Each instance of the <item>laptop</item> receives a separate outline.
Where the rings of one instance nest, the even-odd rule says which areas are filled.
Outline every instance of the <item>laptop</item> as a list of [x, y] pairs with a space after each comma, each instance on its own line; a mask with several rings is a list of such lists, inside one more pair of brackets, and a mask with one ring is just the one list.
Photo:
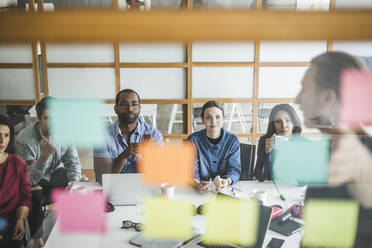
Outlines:
[[143, 182], [141, 173], [128, 173], [124, 174], [103, 174], [102, 181], [103, 191], [108, 197], [109, 202], [113, 205], [122, 205], [126, 206], [135, 205], [139, 202], [137, 201], [142, 201], [149, 196], [154, 195], [154, 189], [148, 186]]
[[[261, 248], [263, 244], [265, 237], [267, 231], [270, 223], [272, 208], [261, 205], [260, 207], [259, 222], [257, 237], [256, 242], [253, 246], [245, 246], [243, 247], [246, 248]], [[182, 247], [187, 248], [197, 247], [202, 248], [213, 248], [217, 247], [226, 248], [224, 247], [233, 248], [239, 248], [244, 246], [238, 246], [233, 244], [221, 244], [215, 245], [203, 244], [202, 241], [202, 236], [198, 235], [195, 239], [192, 240]]]

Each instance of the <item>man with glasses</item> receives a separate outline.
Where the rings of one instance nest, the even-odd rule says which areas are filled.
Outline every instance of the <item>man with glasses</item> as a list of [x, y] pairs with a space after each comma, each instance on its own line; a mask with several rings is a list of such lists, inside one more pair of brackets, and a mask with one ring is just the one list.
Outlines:
[[146, 140], [157, 143], [163, 143], [163, 137], [159, 130], [138, 118], [141, 110], [140, 99], [138, 93], [131, 89], [124, 89], [116, 95], [114, 110], [118, 117], [117, 121], [108, 127], [108, 135], [106, 139], [106, 144], [102, 147], [96, 147], [94, 150], [94, 168], [97, 181], [102, 182], [102, 174], [107, 173], [137, 173], [137, 158], [139, 155], [139, 149], [140, 143]]

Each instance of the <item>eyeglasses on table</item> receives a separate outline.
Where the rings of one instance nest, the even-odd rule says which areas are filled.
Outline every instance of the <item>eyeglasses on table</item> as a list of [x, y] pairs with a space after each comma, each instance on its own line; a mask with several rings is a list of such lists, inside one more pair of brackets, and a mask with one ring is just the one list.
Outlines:
[[144, 230], [145, 226], [144, 224], [140, 223], [136, 223], [129, 220], [124, 220], [121, 229], [128, 229], [133, 228], [138, 232], [142, 232]]

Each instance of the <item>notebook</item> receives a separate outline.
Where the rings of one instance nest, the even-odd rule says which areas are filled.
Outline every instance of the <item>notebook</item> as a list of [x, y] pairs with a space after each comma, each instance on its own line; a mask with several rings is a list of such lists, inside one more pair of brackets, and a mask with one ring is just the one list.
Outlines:
[[108, 197], [109, 202], [113, 205], [136, 205], [139, 201], [143, 201], [147, 197], [155, 194], [154, 189], [144, 184], [141, 173], [127, 173], [125, 174], [103, 174], [102, 181], [103, 191]]
[[[267, 231], [270, 223], [272, 209], [273, 208], [264, 206], [260, 205], [259, 223], [256, 244], [252, 246], [244, 246], [244, 248], [261, 248], [263, 244], [265, 237]], [[212, 248], [219, 247], [223, 248], [228, 247], [228, 248], [232, 247], [235, 248], [240, 247], [233, 244], [226, 244], [220, 245], [222, 244], [215, 245], [203, 244], [202, 240], [202, 236], [197, 236], [196, 238], [192, 240], [182, 247], [189, 248], [196, 247], [203, 248]]]

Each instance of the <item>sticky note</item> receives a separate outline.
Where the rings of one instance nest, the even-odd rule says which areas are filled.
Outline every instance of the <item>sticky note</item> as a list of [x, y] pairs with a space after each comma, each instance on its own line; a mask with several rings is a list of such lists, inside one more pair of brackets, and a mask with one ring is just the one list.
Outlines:
[[309, 247], [335, 247], [339, 248], [346, 247], [353, 247], [355, 239], [357, 228], [359, 209], [359, 207], [357, 203], [353, 201], [341, 200], [310, 200], [306, 203], [304, 212], [305, 232], [302, 242], [303, 245]]
[[143, 175], [144, 181], [149, 184], [157, 184], [166, 182], [170, 184], [183, 185], [190, 185], [193, 181], [193, 169], [196, 151], [193, 145], [189, 142], [185, 142], [181, 144], [166, 144], [163, 146], [159, 146], [155, 144], [147, 144], [142, 147], [142, 158], [139, 162], [139, 170]]
[[66, 191], [56, 190], [52, 192], [52, 199], [55, 203], [55, 216], [57, 220], [59, 231], [66, 233], [79, 232], [90, 233], [104, 233], [106, 229], [105, 200], [102, 192], [88, 192], [84, 193], [78, 192], [68, 192]]
[[103, 105], [100, 100], [90, 99], [55, 99], [48, 102], [48, 106], [50, 118], [50, 131], [56, 142], [62, 145], [70, 145], [72, 144], [81, 147], [101, 146], [104, 145], [105, 139], [105, 123], [102, 121]]
[[159, 197], [161, 198], [150, 198], [145, 201], [144, 211], [146, 223], [144, 234], [147, 238], [154, 239], [179, 240], [186, 240], [190, 239], [193, 235], [191, 224], [191, 217], [194, 211], [193, 207], [190, 203], [182, 201], [171, 201], [165, 198]]
[[206, 232], [203, 236], [203, 242], [211, 244], [231, 243], [233, 244], [246, 246], [255, 244], [256, 240], [258, 223], [259, 207], [257, 202], [252, 200], [246, 201], [236, 199], [224, 198], [218, 198], [218, 199], [208, 202], [205, 206], [204, 212], [206, 216], [207, 226]]
[[347, 70], [342, 73], [341, 77], [340, 92], [340, 109], [339, 113], [340, 117], [340, 121], [352, 127], [358, 127], [360, 123], [367, 125], [372, 125], [372, 112], [369, 107], [372, 106], [372, 99], [371, 95], [372, 89], [372, 72], [370, 71]]
[[309, 140], [295, 138], [288, 141], [277, 140], [275, 144], [276, 148], [272, 153], [273, 162], [272, 164], [273, 178], [279, 182], [286, 183], [311, 184], [312, 185], [323, 185], [328, 182], [329, 158], [329, 140], [323, 139], [311, 141]]

